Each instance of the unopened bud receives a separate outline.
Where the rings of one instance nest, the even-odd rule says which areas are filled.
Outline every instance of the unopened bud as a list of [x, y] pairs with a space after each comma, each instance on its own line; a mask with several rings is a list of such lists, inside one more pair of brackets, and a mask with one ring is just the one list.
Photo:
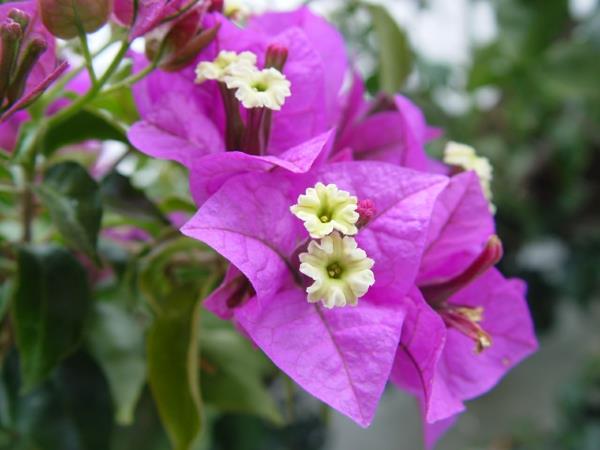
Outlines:
[[494, 235], [489, 238], [485, 247], [475, 260], [465, 271], [453, 278], [445, 282], [421, 287], [422, 292], [427, 301], [432, 305], [438, 305], [442, 304], [457, 292], [467, 286], [493, 266], [499, 262], [503, 254], [503, 249], [502, 244], [498, 236]]
[[213, 42], [222, 24], [218, 23], [210, 28], [202, 31], [202, 32], [187, 42], [185, 46], [172, 54], [172, 56], [159, 67], [167, 71], [177, 71], [191, 64], [196, 58], [199, 53], [203, 50], [212, 42]]
[[176, 71], [181, 69], [192, 63], [198, 54], [214, 40], [222, 24], [218, 23], [212, 27], [204, 30], [201, 29], [202, 12], [198, 10], [193, 10], [170, 26], [166, 25], [156, 30], [151, 34], [146, 36], [146, 55], [149, 60], [154, 60], [158, 57], [160, 58], [159, 67], [164, 70], [171, 71]]
[[55, 36], [64, 39], [70, 39], [78, 36], [80, 30], [89, 33], [96, 31], [106, 23], [112, 10], [112, 0], [37, 0], [42, 20], [47, 29]]
[[13, 103], [23, 95], [26, 85], [27, 80], [34, 66], [42, 55], [47, 49], [47, 43], [41, 38], [37, 37], [28, 42], [27, 46], [23, 52], [16, 72], [6, 94], [10, 105]]
[[223, 13], [224, 9], [224, 0], [210, 0], [208, 8], [208, 12], [216, 12]]
[[365, 199], [363, 200], [359, 200], [357, 206], [357, 213], [359, 214], [359, 218], [356, 225], [359, 228], [366, 226], [372, 219], [375, 216], [376, 212], [375, 206], [373, 201], [369, 199]]
[[266, 54], [265, 68], [269, 68], [272, 67], [282, 72], [288, 57], [288, 49], [286, 46], [279, 44], [272, 44], [268, 46]]
[[19, 9], [15, 8], [9, 11], [8, 17], [18, 24], [19, 24], [21, 28], [24, 34], [31, 21], [31, 16], [27, 13]]
[[0, 25], [1, 52], [0, 63], [0, 107], [3, 107], [3, 100], [10, 81], [10, 79], [17, 56], [19, 45], [23, 35], [21, 26], [17, 22], [9, 21]]

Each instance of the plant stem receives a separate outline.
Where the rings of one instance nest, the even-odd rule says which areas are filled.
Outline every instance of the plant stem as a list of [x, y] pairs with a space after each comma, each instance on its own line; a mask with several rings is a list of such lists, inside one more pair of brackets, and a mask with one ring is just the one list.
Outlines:
[[146, 77], [150, 73], [157, 67], [159, 61], [153, 61], [153, 62], [137, 73], [130, 76], [114, 84], [109, 86], [100, 93], [105, 94], [111, 93], [125, 87], [129, 87]]
[[111, 77], [118, 67], [129, 47], [128, 37], [126, 36], [121, 42], [121, 46], [117, 54], [110, 65], [99, 80], [91, 88], [87, 93], [79, 97], [67, 107], [63, 109], [53, 116], [49, 118], [47, 122], [49, 127], [53, 126], [69, 118], [75, 114], [80, 110], [99, 93], [101, 89], [110, 77]]
[[97, 77], [94, 70], [93, 65], [92, 57], [89, 49], [86, 32], [79, 26], [79, 38], [82, 48], [83, 55], [85, 60], [85, 65], [89, 74], [93, 87], [98, 83]]

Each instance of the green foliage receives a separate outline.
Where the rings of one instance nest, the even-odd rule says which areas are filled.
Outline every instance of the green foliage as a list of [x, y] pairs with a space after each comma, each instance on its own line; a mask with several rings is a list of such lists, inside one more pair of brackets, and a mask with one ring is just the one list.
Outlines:
[[134, 420], [135, 408], [146, 380], [146, 364], [144, 352], [144, 329], [142, 321], [123, 306], [121, 302], [111, 298], [112, 301], [97, 302], [94, 306], [86, 333], [87, 348], [101, 367], [108, 381], [115, 410], [115, 420], [120, 425], [130, 425]]
[[399, 92], [401, 88], [405, 86], [406, 81], [412, 70], [412, 52], [405, 32], [401, 29], [397, 23], [390, 15], [385, 7], [374, 5], [369, 5], [368, 8], [378, 42], [379, 60], [379, 87], [385, 92], [392, 94]]
[[79, 143], [84, 141], [93, 139], [104, 140], [114, 140], [128, 143], [124, 128], [108, 113], [102, 110], [93, 110], [83, 109], [66, 120], [57, 124], [49, 129], [46, 134], [43, 143], [44, 154], [50, 155], [59, 149], [71, 144]]
[[228, 327], [222, 326], [216, 329], [209, 329], [202, 333], [201, 340], [201, 366], [203, 370], [201, 380], [203, 398], [205, 402], [224, 412], [249, 413], [263, 418], [277, 425], [282, 425], [283, 419], [273, 399], [264, 386], [264, 379], [273, 369], [268, 360], [245, 339], [234, 330]]
[[101, 182], [101, 190], [104, 203], [107, 208], [128, 217], [141, 220], [157, 221], [167, 225], [169, 222], [158, 208], [147, 197], [144, 192], [134, 187], [128, 178], [116, 172], [111, 172], [104, 177]]
[[86, 271], [70, 253], [61, 247], [51, 246], [42, 248], [32, 247], [23, 247], [19, 250], [18, 261], [18, 276], [13, 308], [13, 318], [20, 357], [24, 391], [29, 391], [43, 380], [49, 374], [56, 364], [72, 352], [81, 341], [84, 321], [88, 313], [91, 300]]
[[198, 335], [199, 327], [199, 298], [194, 286], [184, 286], [174, 290], [165, 301], [160, 313], [149, 330], [147, 340], [148, 378], [158, 410], [175, 450], [185, 450], [189, 449], [201, 430], [201, 402], [198, 377], [199, 369]]
[[56, 227], [68, 245], [85, 253], [92, 258], [97, 259], [96, 247], [102, 216], [102, 206], [99, 187], [83, 167], [74, 162], [64, 162], [55, 165], [46, 171], [43, 182], [36, 189], [36, 193], [48, 210]]

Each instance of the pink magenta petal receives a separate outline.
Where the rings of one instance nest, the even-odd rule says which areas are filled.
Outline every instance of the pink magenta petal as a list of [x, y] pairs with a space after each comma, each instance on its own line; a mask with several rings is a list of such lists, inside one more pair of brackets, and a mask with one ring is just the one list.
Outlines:
[[483, 248], [491, 235], [495, 233], [494, 221], [489, 209], [488, 203], [482, 193], [478, 177], [472, 172], [465, 172], [451, 178], [450, 183], [445, 191], [439, 197], [432, 216], [428, 242], [418, 280], [418, 284], [427, 284], [434, 280], [448, 278], [458, 274], [470, 264]]
[[253, 340], [278, 366], [307, 391], [349, 417], [365, 428], [370, 424], [389, 375], [403, 320], [403, 312], [391, 304], [376, 303], [364, 298], [358, 306], [328, 310], [308, 303], [303, 291], [294, 287], [279, 292], [263, 305], [258, 302], [249, 302], [236, 311], [236, 318]]
[[300, 173], [307, 172], [320, 155], [328, 152], [332, 144], [332, 131], [322, 134], [303, 144], [292, 148], [278, 156], [259, 156], [238, 152], [223, 152], [212, 154], [194, 161], [190, 169], [190, 188], [196, 204], [200, 206], [206, 199], [217, 191], [227, 180], [235, 175], [251, 172], [262, 172], [279, 167], [294, 173]]

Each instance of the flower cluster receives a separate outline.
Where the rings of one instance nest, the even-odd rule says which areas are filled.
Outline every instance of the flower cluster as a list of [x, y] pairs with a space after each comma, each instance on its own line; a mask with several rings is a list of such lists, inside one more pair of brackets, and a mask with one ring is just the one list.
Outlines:
[[[176, 71], [155, 70], [133, 88], [141, 119], [127, 133], [132, 144], [150, 156], [178, 161], [190, 171], [190, 189], [199, 210], [182, 228], [182, 233], [209, 245], [231, 263], [220, 287], [204, 301], [204, 307], [233, 323], [304, 389], [365, 427], [372, 421], [378, 401], [388, 381], [416, 396], [421, 403], [427, 443], [431, 445], [465, 408], [464, 402], [491, 389], [509, 369], [533, 352], [537, 347], [521, 281], [505, 279], [494, 267], [502, 255], [502, 245], [496, 234], [491, 202], [492, 165], [468, 146], [449, 143], [442, 162], [430, 158], [424, 151], [426, 143], [441, 136], [439, 129], [429, 126], [420, 110], [407, 97], [382, 95], [370, 99], [358, 74], [348, 86], [350, 68], [341, 36], [329, 24], [303, 7], [297, 11], [250, 16], [243, 28], [231, 22], [220, 6], [205, 10], [201, 28], [215, 31], [213, 39], [200, 51], [191, 67]], [[142, 71], [147, 63], [138, 56], [134, 69]]]
[[312, 239], [321, 239], [320, 243], [314, 240], [309, 242], [307, 252], [299, 255], [300, 264], [299, 271], [315, 282], [306, 289], [309, 302], [313, 303], [321, 301], [326, 308], [349, 305], [356, 306], [358, 299], [364, 295], [375, 281], [372, 269], [374, 263], [358, 245], [352, 236], [359, 232], [356, 225], [359, 219], [357, 208], [357, 198], [331, 184], [326, 186], [319, 182], [312, 188], [308, 188], [305, 194], [299, 196], [297, 203], [290, 208], [291, 212], [303, 221]]

